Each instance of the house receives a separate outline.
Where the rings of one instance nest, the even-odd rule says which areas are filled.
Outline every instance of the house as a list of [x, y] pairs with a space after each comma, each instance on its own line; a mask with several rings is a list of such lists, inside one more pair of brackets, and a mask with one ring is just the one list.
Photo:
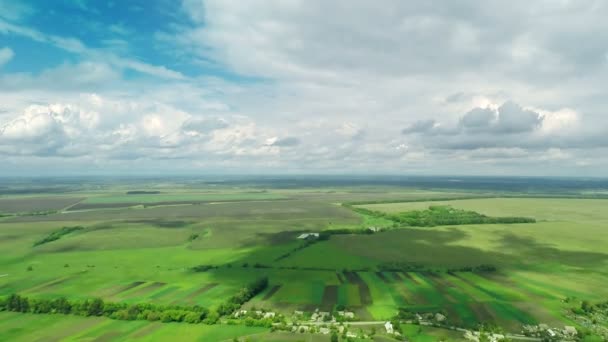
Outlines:
[[440, 313], [436, 313], [435, 315], [435, 319], [437, 322], [441, 322], [445, 321], [446, 317], [445, 315], [444, 317], [444, 315]]
[[492, 334], [490, 337], [490, 341], [496, 342], [501, 341], [505, 339], [505, 336], [501, 334]]
[[234, 317], [236, 318], [246, 315], [248, 311], [246, 310], [240, 310], [234, 313]]
[[275, 313], [273, 312], [266, 312], [263, 316], [263, 318], [273, 318], [275, 317]]
[[311, 239], [315, 239], [319, 237], [319, 233], [303, 233], [297, 237], [297, 239], [306, 240]]
[[548, 329], [547, 332], [550, 337], [555, 337], [557, 335], [552, 329]]
[[292, 332], [302, 332], [300, 333], [309, 332], [311, 328], [311, 327], [304, 325], [300, 326], [296, 326], [292, 327]]
[[330, 329], [329, 328], [321, 327], [319, 330], [320, 333], [326, 335], [328, 335], [330, 333]]
[[367, 229], [372, 232], [377, 232], [381, 229], [378, 227], [368, 227]]
[[385, 328], [387, 333], [389, 334], [393, 334], [394, 332], [393, 326], [391, 322], [386, 322], [384, 325]]
[[577, 336], [578, 333], [575, 327], [571, 326], [565, 326], [563, 330], [563, 334], [572, 337]]
[[337, 311], [338, 315], [344, 317], [348, 319], [354, 319], [355, 315], [353, 312], [345, 311]]

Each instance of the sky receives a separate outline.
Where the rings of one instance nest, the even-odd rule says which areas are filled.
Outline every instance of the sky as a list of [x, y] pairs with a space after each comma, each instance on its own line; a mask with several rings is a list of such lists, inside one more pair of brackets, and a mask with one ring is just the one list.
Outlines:
[[301, 174], [357, 174], [567, 176], [608, 177], [608, 1], [576, 0], [501, 1], [301, 0], [143, 0], [121, 1], [65, 0], [0, 0], [0, 176], [21, 175], [153, 174]]

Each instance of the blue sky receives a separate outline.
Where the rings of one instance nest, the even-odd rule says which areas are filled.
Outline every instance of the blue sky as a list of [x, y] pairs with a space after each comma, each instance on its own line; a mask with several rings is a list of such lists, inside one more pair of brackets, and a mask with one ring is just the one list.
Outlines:
[[608, 4], [600, 1], [486, 1], [432, 1], [422, 4], [391, 0], [379, 4], [372, 1], [271, 0], [97, 1], [25, 1], [0, 0], [0, 155], [4, 161], [0, 174], [181, 173], [354, 173], [603, 176], [608, 165], [608, 127], [606, 85], [608, 78]]

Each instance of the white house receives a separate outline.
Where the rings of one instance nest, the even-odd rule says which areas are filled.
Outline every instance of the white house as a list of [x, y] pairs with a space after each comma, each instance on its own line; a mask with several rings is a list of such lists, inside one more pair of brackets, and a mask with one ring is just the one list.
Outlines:
[[564, 335], [571, 336], [576, 336], [578, 333], [575, 327], [571, 326], [565, 326], [563, 331]]
[[387, 333], [389, 334], [393, 334], [394, 332], [393, 326], [391, 322], [386, 322], [384, 325], [385, 328]]
[[308, 239], [315, 239], [319, 237], [319, 233], [304, 233], [300, 235], [296, 238], [299, 239], [305, 240]]

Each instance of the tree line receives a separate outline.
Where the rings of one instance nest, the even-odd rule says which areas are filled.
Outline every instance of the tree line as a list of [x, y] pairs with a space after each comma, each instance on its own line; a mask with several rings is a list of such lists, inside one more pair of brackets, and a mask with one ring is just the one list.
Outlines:
[[168, 322], [175, 322], [216, 324], [221, 316], [229, 315], [237, 310], [245, 303], [268, 287], [268, 277], [263, 277], [245, 286], [236, 294], [229, 298], [227, 302], [220, 305], [216, 310], [212, 311], [201, 306], [159, 305], [148, 303], [125, 303], [107, 302], [100, 298], [81, 300], [71, 300], [64, 297], [54, 299], [42, 298], [31, 298], [17, 294], [12, 294], [7, 297], [0, 297], [0, 311], [7, 311], [40, 314], [54, 314], [75, 315], [88, 317], [93, 316], [102, 316], [117, 320], [140, 320]]
[[535, 223], [536, 219], [525, 217], [491, 217], [472, 211], [457, 209], [450, 206], [431, 206], [425, 210], [415, 210], [397, 213], [388, 213], [357, 207], [347, 206], [351, 209], [361, 214], [387, 219], [402, 225], [418, 227], [430, 227], [444, 225], [484, 224], [505, 224], [528, 223]]
[[84, 228], [85, 227], [78, 226], [74, 226], [72, 227], [63, 227], [60, 229], [56, 231], [51, 232], [50, 234], [43, 238], [37, 241], [33, 244], [34, 247], [57, 240], [66, 235], [76, 231], [83, 230]]
[[267, 277], [262, 277], [244, 287], [236, 294], [229, 298], [226, 302], [221, 304], [217, 309], [217, 313], [222, 316], [229, 315], [233, 313], [237, 310], [245, 303], [263, 291], [268, 287], [269, 282]]
[[6, 311], [41, 314], [59, 314], [85, 316], [102, 316], [118, 320], [145, 320], [152, 321], [198, 323], [202, 322], [212, 324], [216, 322], [208, 309], [198, 306], [158, 305], [147, 303], [124, 303], [106, 302], [100, 298], [81, 300], [70, 300], [64, 297], [54, 299], [25, 297], [18, 294], [14, 294], [0, 299], [0, 311]]

